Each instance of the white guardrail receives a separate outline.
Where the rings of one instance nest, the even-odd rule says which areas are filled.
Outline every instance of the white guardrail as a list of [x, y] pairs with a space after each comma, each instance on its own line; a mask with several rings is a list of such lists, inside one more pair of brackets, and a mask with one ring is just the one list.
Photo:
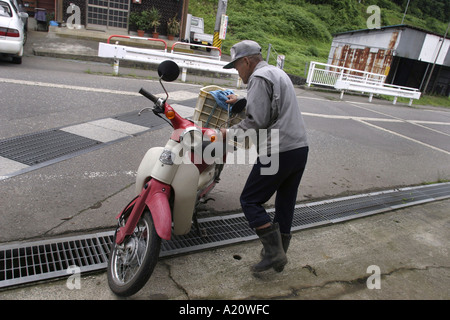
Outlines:
[[[238, 75], [238, 72], [234, 69], [222, 69], [229, 62], [224, 62], [220, 61], [221, 56], [221, 52], [219, 48], [188, 43], [180, 42], [175, 42], [171, 49], [171, 53], [167, 52], [167, 44], [162, 39], [145, 38], [129, 36], [112, 36], [108, 39], [108, 43], [99, 43], [98, 57], [114, 58], [114, 73], [118, 73], [119, 59], [128, 60], [152, 64], [158, 64], [166, 60], [171, 60], [177, 63], [182, 71], [182, 76], [181, 81], [186, 82], [187, 69], [194, 69], [203, 71], [220, 73], [232, 75]], [[163, 42], [165, 45], [163, 50], [132, 47], [117, 44], [110, 44], [109, 42], [112, 37], [116, 37], [132, 39], [136, 39]], [[209, 56], [192, 54], [180, 52], [175, 52], [174, 49], [178, 45], [184, 45], [202, 47], [209, 49], [218, 51], [218, 56]], [[241, 87], [241, 79], [237, 76], [237, 87]]]
[[311, 62], [307, 78], [307, 85], [315, 84], [323, 86], [329, 86], [341, 91], [340, 99], [342, 99], [345, 91], [356, 91], [364, 93], [369, 93], [369, 102], [371, 102], [374, 94], [394, 96], [393, 104], [396, 104], [398, 97], [404, 97], [410, 99], [408, 106], [412, 106], [412, 99], [420, 99], [421, 93], [418, 89], [407, 87], [392, 85], [384, 83], [386, 76], [378, 74], [332, 65], [315, 62]]

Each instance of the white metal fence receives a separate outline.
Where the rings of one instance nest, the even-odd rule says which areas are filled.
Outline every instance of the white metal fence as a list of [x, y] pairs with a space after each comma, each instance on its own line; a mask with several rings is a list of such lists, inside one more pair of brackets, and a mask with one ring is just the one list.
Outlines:
[[[218, 51], [218, 56], [196, 55], [177, 52], [174, 51], [174, 46], [184, 44], [179, 42], [174, 43], [171, 52], [167, 52], [167, 44], [165, 44], [164, 49], [159, 50], [155, 49], [138, 48], [116, 44], [110, 44], [108, 38], [108, 43], [99, 43], [98, 57], [114, 58], [114, 72], [118, 73], [119, 60], [126, 60], [142, 62], [152, 64], [158, 64], [165, 60], [171, 60], [177, 63], [182, 70], [181, 81], [186, 82], [187, 69], [192, 69], [238, 76], [237, 77], [237, 87], [241, 87], [241, 80], [236, 69], [223, 69], [223, 66], [229, 63], [220, 61], [221, 55], [220, 49], [213, 47], [207, 47]], [[109, 37], [118, 37], [155, 41], [159, 39], [134, 37], [126, 36], [114, 36]], [[206, 47], [201, 45], [187, 44], [193, 46]]]
[[378, 84], [383, 84], [387, 76], [378, 74], [352, 69], [344, 67], [321, 63], [312, 61], [310, 65], [306, 83], [310, 86], [312, 84], [334, 87], [335, 84], [338, 79], [342, 79], [343, 76], [352, 81], [363, 83]]
[[411, 105], [413, 99], [419, 99], [421, 94], [419, 90], [414, 88], [385, 84], [386, 76], [378, 74], [332, 65], [315, 62], [311, 62], [307, 78], [307, 83], [309, 87], [312, 84], [332, 87], [341, 92], [340, 98], [342, 99], [345, 91], [356, 91], [369, 94], [369, 102], [371, 102], [374, 94], [394, 96], [393, 104], [396, 104], [398, 97], [410, 98], [409, 105]]

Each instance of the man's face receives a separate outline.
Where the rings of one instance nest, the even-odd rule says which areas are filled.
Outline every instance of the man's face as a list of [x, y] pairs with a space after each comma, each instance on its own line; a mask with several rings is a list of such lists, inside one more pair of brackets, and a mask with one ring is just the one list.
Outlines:
[[243, 81], [244, 84], [247, 84], [248, 82], [249, 77], [251, 76], [250, 63], [248, 57], [242, 57], [234, 63], [234, 67], [238, 72], [239, 76]]

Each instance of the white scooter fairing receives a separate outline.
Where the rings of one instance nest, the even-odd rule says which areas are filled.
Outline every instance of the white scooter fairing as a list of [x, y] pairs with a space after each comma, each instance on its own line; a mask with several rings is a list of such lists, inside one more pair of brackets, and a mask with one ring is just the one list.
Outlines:
[[194, 164], [187, 162], [182, 162], [179, 164], [173, 164], [166, 170], [169, 165], [164, 165], [159, 159], [165, 147], [156, 147], [148, 150], [142, 161], [137, 171], [136, 186], [136, 194], [140, 194], [145, 184], [152, 178], [158, 179], [160, 181], [172, 186], [174, 192], [173, 197], [173, 208], [172, 215], [174, 228], [172, 233], [179, 235], [185, 234], [189, 232], [191, 228], [193, 214], [195, 207], [197, 194], [197, 190], [194, 186], [198, 186], [199, 178], [199, 171]]

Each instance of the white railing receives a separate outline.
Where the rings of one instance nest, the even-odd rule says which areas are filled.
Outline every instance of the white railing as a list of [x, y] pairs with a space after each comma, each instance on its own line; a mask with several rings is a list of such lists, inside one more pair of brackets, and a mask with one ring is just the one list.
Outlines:
[[380, 84], [384, 83], [386, 76], [378, 74], [344, 67], [321, 63], [312, 61], [310, 65], [306, 83], [310, 86], [312, 84], [334, 87], [336, 81], [344, 76], [352, 79], [352, 81], [367, 83]]
[[[176, 42], [172, 44], [171, 53], [177, 53], [191, 56], [195, 56], [204, 58], [208, 58], [212, 59], [221, 60], [222, 54], [222, 53], [221, 49], [213, 46], [209, 46], [205, 45], [195, 44], [184, 42]], [[194, 47], [203, 48], [207, 50], [212, 51], [217, 53], [217, 55], [211, 54], [213, 55], [194, 54], [183, 52], [179, 52], [175, 51], [175, 47], [182, 45], [191, 47], [194, 46]]]
[[[239, 75], [235, 69], [222, 69], [228, 62], [217, 61], [217, 57], [199, 56], [195, 56], [174, 51], [172, 47], [172, 52], [168, 53], [166, 48], [162, 50], [132, 47], [115, 44], [104, 43], [100, 42], [99, 44], [98, 57], [114, 58], [114, 73], [118, 73], [119, 60], [126, 60], [135, 61], [152, 64], [158, 64], [166, 60], [171, 60], [177, 63], [182, 70], [182, 74], [181, 81], [186, 82], [187, 69], [192, 69], [210, 72], [221, 73], [231, 75]], [[241, 87], [241, 79], [237, 76], [237, 87]]]
[[421, 93], [418, 89], [387, 84], [380, 85], [376, 85], [368, 83], [354, 82], [348, 80], [344, 80], [338, 79], [335, 84], [334, 88], [341, 91], [340, 99], [342, 99], [345, 91], [357, 91], [365, 93], [369, 93], [369, 102], [371, 102], [374, 94], [394, 96], [393, 104], [396, 104], [398, 97], [402, 97], [411, 99], [408, 104], [411, 107], [413, 99], [420, 99]]
[[385, 84], [386, 76], [378, 74], [337, 66], [315, 62], [311, 62], [307, 78], [307, 83], [309, 87], [312, 84], [332, 87], [341, 92], [340, 98], [342, 99], [345, 91], [356, 91], [369, 94], [369, 102], [371, 102], [374, 94], [394, 96], [393, 104], [396, 104], [398, 97], [410, 98], [409, 104], [411, 107], [413, 99], [420, 99], [421, 93], [418, 89], [407, 87]]

